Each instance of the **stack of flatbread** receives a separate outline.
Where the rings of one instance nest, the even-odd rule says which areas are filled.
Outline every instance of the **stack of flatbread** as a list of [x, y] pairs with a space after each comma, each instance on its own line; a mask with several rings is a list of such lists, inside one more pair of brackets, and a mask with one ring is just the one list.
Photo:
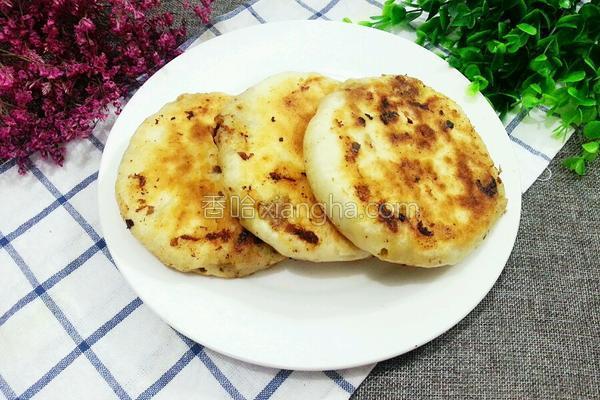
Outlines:
[[456, 264], [478, 245], [504, 211], [507, 203], [501, 178], [480, 137], [456, 102], [408, 76], [386, 76], [339, 82], [315, 73], [284, 73], [270, 77], [234, 97], [222, 93], [184, 94], [144, 121], [133, 136], [121, 162], [116, 185], [117, 201], [126, 226], [135, 237], [166, 265], [180, 271], [230, 278], [246, 276], [288, 258], [318, 262], [355, 260], [373, 256], [392, 263], [422, 267]]

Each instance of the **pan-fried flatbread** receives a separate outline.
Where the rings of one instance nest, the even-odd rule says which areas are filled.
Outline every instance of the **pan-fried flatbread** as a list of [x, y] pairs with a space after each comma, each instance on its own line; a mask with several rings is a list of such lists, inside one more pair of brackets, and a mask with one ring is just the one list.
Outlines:
[[165, 264], [177, 270], [229, 278], [244, 276], [266, 268], [284, 258], [243, 228], [237, 219], [231, 216], [222, 179], [222, 173], [217, 158], [217, 148], [213, 141], [214, 119], [225, 103], [229, 101], [229, 96], [217, 93], [182, 95], [175, 101], [166, 105], [157, 113], [146, 119], [136, 131], [122, 159], [116, 184], [116, 196], [122, 216], [134, 236], [159, 259]]
[[219, 126], [217, 137], [220, 163], [223, 169], [225, 183], [232, 197], [232, 209], [239, 211], [242, 225], [284, 255], [293, 258], [319, 262], [349, 260], [365, 258], [368, 254], [360, 250], [340, 234], [326, 218], [321, 207], [316, 202], [305, 175], [303, 154], [303, 139], [306, 126], [314, 114], [321, 99], [337, 87], [338, 82], [316, 74], [283, 73], [264, 80], [235, 98], [223, 110], [221, 116], [217, 118]]
[[[327, 204], [326, 212], [338, 229], [356, 245], [386, 261], [424, 267], [432, 267], [457, 263], [479, 243], [507, 206], [503, 184], [483, 142], [464, 113], [454, 101], [426, 86], [419, 80], [405, 76], [386, 76], [382, 77], [348, 81], [324, 99], [306, 131], [304, 149], [308, 179], [316, 198]], [[345, 215], [330, 209], [330, 203], [357, 205], [357, 216]]]

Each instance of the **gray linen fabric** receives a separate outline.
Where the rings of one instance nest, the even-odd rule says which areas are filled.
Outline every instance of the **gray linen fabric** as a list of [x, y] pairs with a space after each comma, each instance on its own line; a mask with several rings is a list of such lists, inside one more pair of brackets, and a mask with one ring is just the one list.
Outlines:
[[[549, 170], [524, 195], [520, 231], [511, 257], [503, 273], [492, 290], [476, 309], [455, 327], [437, 339], [410, 353], [378, 364], [352, 397], [353, 400], [422, 399], [600, 399], [600, 167], [596, 166], [586, 178], [580, 179], [561, 168], [559, 160], [577, 151], [575, 142], [570, 142], [550, 165]], [[241, 5], [244, 0], [215, 0], [215, 16]], [[184, 15], [177, 0], [163, 0], [164, 7]], [[197, 29], [197, 24], [191, 24], [190, 35]]]

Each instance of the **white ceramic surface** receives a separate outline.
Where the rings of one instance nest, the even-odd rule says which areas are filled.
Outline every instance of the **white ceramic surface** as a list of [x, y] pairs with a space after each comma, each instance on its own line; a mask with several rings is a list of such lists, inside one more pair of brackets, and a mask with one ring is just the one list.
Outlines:
[[[467, 315], [486, 295], [502, 271], [514, 244], [520, 218], [521, 196], [518, 170], [510, 142], [500, 121], [484, 97], [467, 95], [468, 80], [437, 56], [414, 43], [385, 32], [350, 24], [320, 21], [290, 21], [255, 26], [223, 35], [201, 44], [175, 59], [149, 79], [130, 100], [114, 125], [104, 151], [99, 178], [99, 210], [102, 227], [108, 247], [121, 272], [143, 301], [170, 325], [187, 336], [210, 348], [235, 358], [261, 365], [299, 370], [326, 370], [352, 367], [387, 359], [414, 349], [445, 332]], [[509, 208], [479, 248], [459, 265], [429, 270], [395, 266], [370, 259], [349, 263], [317, 264], [286, 261], [271, 269], [244, 279], [227, 280], [182, 274], [165, 267], [133, 238], [120, 217], [114, 195], [114, 184], [119, 163], [131, 136], [143, 119], [182, 93], [220, 91], [235, 94], [272, 74], [285, 71], [314, 71], [340, 79], [392, 74], [406, 74], [416, 77], [455, 100], [461, 105], [484, 140], [496, 164], [501, 166]]]

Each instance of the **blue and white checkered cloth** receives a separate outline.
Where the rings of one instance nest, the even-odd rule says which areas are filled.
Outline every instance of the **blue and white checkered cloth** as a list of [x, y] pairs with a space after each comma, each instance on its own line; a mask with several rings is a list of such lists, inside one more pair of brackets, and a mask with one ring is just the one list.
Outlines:
[[[115, 116], [97, 126], [91, 138], [69, 144], [68, 157], [63, 168], [57, 168], [35, 157], [27, 175], [19, 176], [14, 161], [5, 162], [0, 169], [0, 397], [27, 399], [33, 397], [56, 399], [152, 398], [251, 399], [347, 399], [372, 369], [373, 365], [341, 371], [303, 372], [258, 367], [223, 356], [175, 332], [148, 309], [126, 284], [114, 264], [99, 230], [96, 189], [99, 164], [104, 144]], [[190, 47], [223, 33], [249, 25], [271, 21], [298, 19], [323, 19], [340, 20], [344, 17], [360, 20], [378, 13], [382, 4], [373, 0], [260, 0], [249, 2], [236, 10], [215, 19], [198, 38], [185, 44]], [[549, 121], [541, 109], [528, 115], [515, 114], [506, 127], [521, 166], [523, 191], [527, 189], [547, 167], [548, 163], [562, 146], [562, 141], [549, 139], [556, 121]]]

